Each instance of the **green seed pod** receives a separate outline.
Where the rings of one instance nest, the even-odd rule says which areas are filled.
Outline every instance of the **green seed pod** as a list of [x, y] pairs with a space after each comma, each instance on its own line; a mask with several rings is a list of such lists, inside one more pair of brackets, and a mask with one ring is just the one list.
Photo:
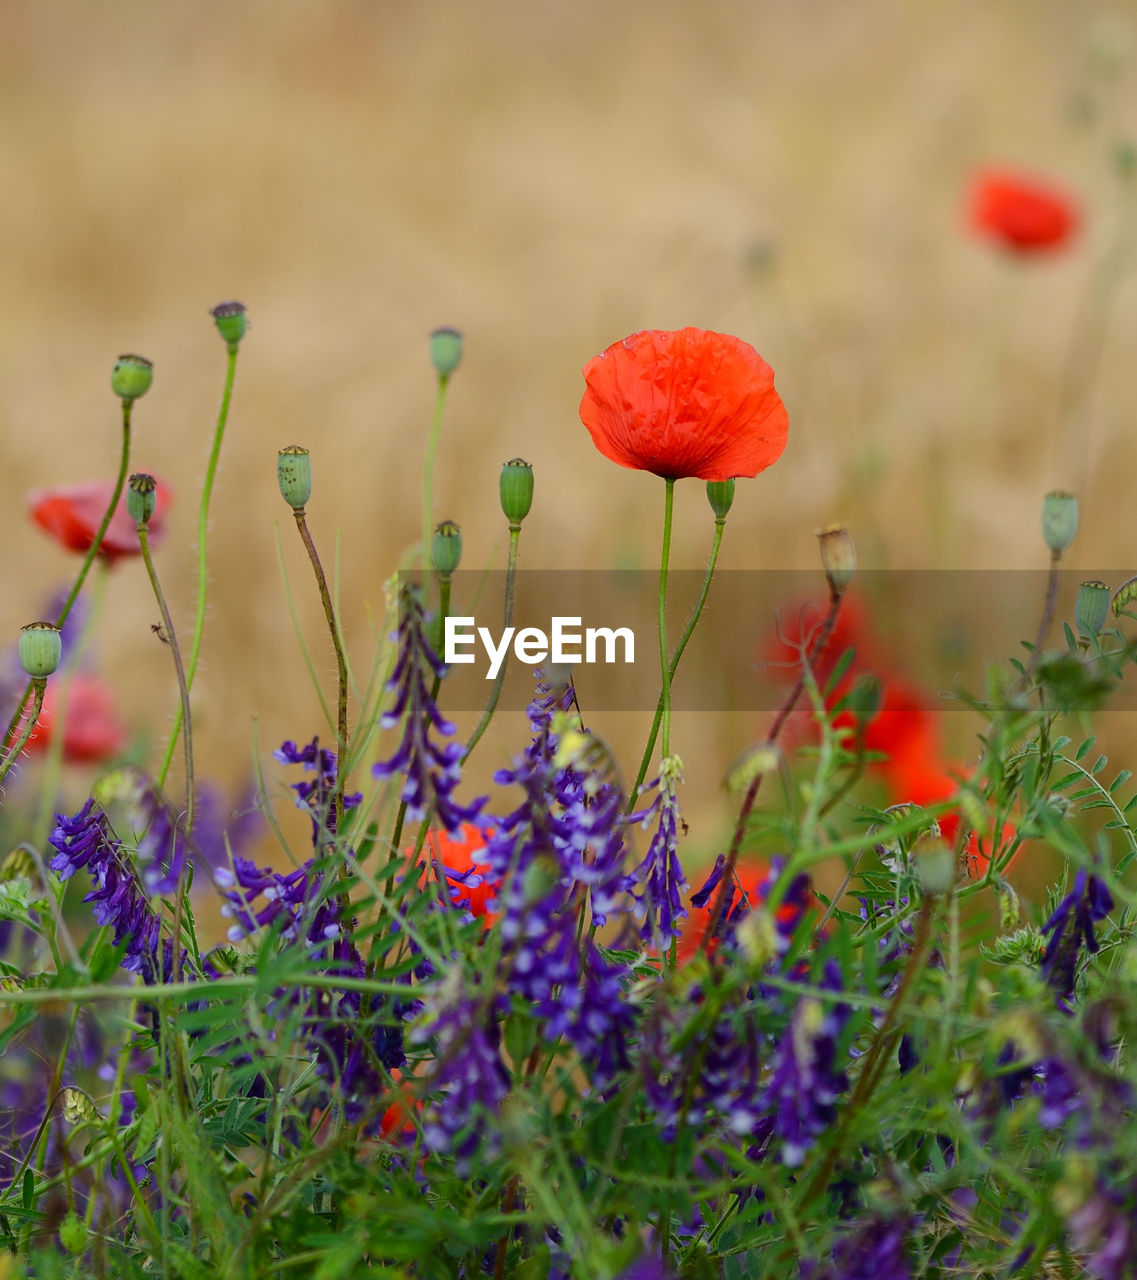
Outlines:
[[1075, 625], [1080, 636], [1087, 639], [1097, 636], [1105, 622], [1110, 609], [1110, 591], [1107, 584], [1099, 580], [1089, 580], [1080, 584], [1075, 603]]
[[736, 484], [734, 479], [723, 481], [709, 481], [706, 485], [707, 497], [717, 522], [725, 520], [734, 500]]
[[530, 464], [520, 458], [514, 458], [503, 464], [499, 485], [502, 510], [510, 524], [519, 526], [531, 508], [534, 484], [533, 470]]
[[296, 511], [303, 510], [311, 496], [312, 488], [312, 472], [309, 450], [300, 446], [292, 445], [278, 451], [277, 470], [278, 485], [284, 500]]
[[118, 357], [112, 371], [111, 384], [113, 393], [125, 401], [132, 401], [144, 395], [151, 386], [153, 375], [153, 363], [147, 359], [135, 354], [123, 354]]
[[1114, 595], [1112, 603], [1113, 612], [1115, 616], [1128, 616], [1128, 609], [1137, 599], [1137, 575], [1126, 580]]
[[231, 352], [235, 351], [247, 330], [246, 306], [239, 301], [226, 301], [218, 304], [210, 311], [218, 330]]
[[126, 500], [127, 512], [136, 525], [146, 525], [154, 512], [156, 504], [156, 481], [153, 476], [145, 473], [134, 473], [129, 478]]
[[848, 531], [843, 525], [831, 524], [817, 531], [822, 564], [831, 590], [837, 596], [843, 595], [855, 573], [857, 561], [855, 547]]
[[55, 624], [47, 621], [37, 621], [21, 628], [18, 643], [18, 654], [21, 665], [28, 676], [35, 680], [45, 679], [57, 670], [62, 656], [61, 632]]
[[462, 539], [459, 526], [455, 522], [447, 520], [440, 523], [436, 528], [432, 543], [432, 565], [441, 579], [449, 579], [460, 563], [462, 552]]
[[883, 699], [883, 684], [878, 677], [870, 673], [864, 673], [857, 678], [849, 694], [848, 701], [849, 708], [858, 723], [863, 726], [868, 724], [878, 715]]
[[441, 378], [449, 378], [457, 369], [461, 363], [463, 352], [463, 335], [457, 328], [443, 326], [433, 330], [430, 336], [430, 355], [433, 366]]
[[1077, 498], [1071, 493], [1066, 491], [1054, 491], [1047, 494], [1044, 500], [1042, 519], [1042, 529], [1045, 541], [1054, 555], [1059, 556], [1072, 544], [1078, 528], [1079, 511]]

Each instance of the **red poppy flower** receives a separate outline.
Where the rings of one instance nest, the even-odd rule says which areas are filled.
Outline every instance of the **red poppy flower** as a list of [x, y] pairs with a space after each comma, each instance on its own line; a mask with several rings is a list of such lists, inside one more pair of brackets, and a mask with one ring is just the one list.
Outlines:
[[1075, 203], [1065, 194], [1037, 180], [1001, 171], [979, 173], [973, 184], [970, 197], [970, 222], [975, 231], [994, 240], [1013, 252], [1025, 255], [1055, 250], [1065, 245], [1076, 231], [1080, 220]]
[[[90, 481], [71, 485], [36, 491], [28, 496], [31, 517], [66, 549], [82, 553], [90, 548], [114, 490], [113, 481]], [[101, 544], [100, 551], [109, 563], [121, 557], [140, 554], [140, 548], [135, 523], [128, 514], [124, 489]], [[155, 547], [165, 534], [165, 519], [171, 499], [170, 489], [159, 482], [156, 491], [156, 506], [148, 526], [150, 546]]]
[[[73, 676], [67, 693], [63, 729], [63, 757], [65, 761], [77, 763], [96, 763], [108, 761], [118, 756], [124, 748], [127, 737], [127, 729], [116, 713], [112, 691], [98, 679], [80, 672]], [[55, 721], [60, 686], [49, 681], [46, 690], [42, 711], [27, 745], [28, 752], [45, 752], [57, 732]]]
[[785, 448], [788, 426], [786, 408], [774, 388], [774, 372], [753, 347], [735, 337], [691, 328], [676, 331], [644, 330], [615, 343], [584, 366], [586, 389], [580, 405], [580, 416], [600, 452], [622, 466], [649, 471], [668, 480], [694, 476], [712, 482], [756, 475], [776, 461]]
[[489, 910], [488, 903], [497, 893], [497, 882], [490, 877], [488, 863], [473, 861], [474, 852], [484, 848], [489, 832], [467, 823], [460, 827], [461, 839], [433, 829], [428, 836], [429, 851], [432, 862], [443, 868], [452, 900], [489, 926], [496, 920], [496, 914]]

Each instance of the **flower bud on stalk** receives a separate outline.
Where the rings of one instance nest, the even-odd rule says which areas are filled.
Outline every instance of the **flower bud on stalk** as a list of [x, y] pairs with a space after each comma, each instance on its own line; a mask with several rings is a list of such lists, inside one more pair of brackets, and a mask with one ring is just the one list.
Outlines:
[[832, 523], [817, 532], [822, 563], [831, 591], [835, 597], [842, 597], [856, 572], [856, 554], [854, 545], [846, 526]]
[[706, 485], [707, 498], [717, 521], [724, 521], [734, 501], [736, 483], [734, 479], [722, 481], [708, 481]]
[[534, 482], [532, 466], [522, 458], [514, 458], [503, 464], [500, 478], [499, 487], [502, 510], [511, 526], [519, 526], [530, 510], [533, 496]]
[[1107, 584], [1099, 580], [1089, 580], [1080, 584], [1075, 603], [1075, 623], [1079, 635], [1086, 639], [1097, 637], [1108, 616], [1110, 605], [1110, 592]]
[[231, 352], [235, 352], [247, 329], [246, 307], [240, 301], [227, 301], [218, 304], [210, 311], [218, 330]]
[[1071, 493], [1066, 491], [1052, 491], [1045, 496], [1042, 517], [1042, 529], [1045, 541], [1055, 557], [1060, 557], [1072, 543], [1078, 529], [1079, 511], [1077, 498]]
[[124, 401], [132, 401], [144, 395], [151, 386], [153, 375], [153, 363], [140, 355], [124, 354], [118, 357], [112, 371], [111, 386], [113, 393]]
[[459, 527], [454, 521], [442, 521], [436, 528], [432, 544], [432, 561], [434, 569], [440, 578], [448, 581], [459, 565], [462, 553], [462, 539]]
[[457, 369], [461, 363], [463, 352], [463, 335], [457, 328], [445, 326], [434, 329], [430, 336], [430, 353], [432, 364], [441, 378], [449, 378]]
[[1117, 617], [1128, 616], [1128, 607], [1137, 600], [1137, 575], [1126, 580], [1114, 595], [1112, 603], [1113, 614]]
[[278, 451], [277, 470], [278, 485], [283, 498], [294, 511], [302, 511], [310, 498], [312, 490], [312, 472], [309, 449], [292, 444]]
[[135, 473], [130, 476], [126, 498], [127, 511], [131, 519], [138, 525], [147, 525], [156, 508], [156, 481], [153, 476], [145, 473]]
[[18, 643], [18, 655], [20, 663], [27, 675], [34, 680], [43, 680], [57, 671], [62, 655], [62, 642], [60, 629], [53, 623], [46, 621], [38, 621], [21, 627]]

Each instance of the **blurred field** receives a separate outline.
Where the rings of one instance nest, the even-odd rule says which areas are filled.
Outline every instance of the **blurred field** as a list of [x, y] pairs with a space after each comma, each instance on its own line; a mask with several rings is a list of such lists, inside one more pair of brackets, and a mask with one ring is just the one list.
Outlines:
[[[1034, 567], [1044, 563], [1036, 513], [1046, 488], [1076, 488], [1084, 518], [1071, 566], [1133, 571], [1137, 300], [1117, 238], [1133, 230], [1112, 156], [1136, 107], [1132, 9], [1041, 0], [982, 5], [942, 0], [770, 0], [766, 3], [506, 0], [493, 3], [100, 3], [6, 0], [0, 6], [0, 183], [3, 190], [0, 421], [10, 550], [2, 623], [12, 636], [75, 565], [23, 519], [26, 490], [113, 472], [119, 419], [106, 382], [116, 353], [137, 350], [156, 361], [155, 388], [138, 407], [135, 462], [171, 482], [180, 500], [158, 562], [179, 624], [191, 618], [197, 492], [221, 385], [225, 354], [207, 313], [220, 299], [241, 298], [251, 315], [212, 519], [210, 617], [197, 693], [201, 771], [235, 778], [248, 770], [250, 717], [257, 717], [262, 750], [320, 727], [278, 573], [272, 526], [279, 521], [304, 626], [333, 683], [314, 591], [274, 482], [275, 450], [293, 442], [311, 448], [317, 477], [310, 521], [329, 561], [340, 529], [345, 625], [357, 664], [366, 667], [384, 579], [418, 533], [418, 475], [433, 393], [424, 335], [444, 322], [466, 331], [467, 359], [452, 388], [436, 490], [437, 514], [462, 522], [468, 566], [504, 557], [496, 490], [499, 463], [518, 453], [535, 464], [538, 498], [522, 542], [526, 567], [650, 566], [656, 555], [662, 486], [601, 459], [577, 420], [581, 365], [610, 342], [638, 328], [698, 325], [743, 335], [773, 364], [791, 419], [791, 444], [773, 472], [741, 486], [723, 552], [724, 567], [812, 566], [816, 525], [843, 518], [871, 568]], [[970, 173], [991, 161], [1048, 175], [1079, 195], [1087, 225], [1073, 251], [1047, 260], [1012, 262], [967, 234], [961, 210]], [[176, 696], [143, 573], [128, 563], [113, 572], [95, 644], [133, 724], [165, 727]], [[701, 804], [753, 727], [691, 716], [676, 729]], [[680, 485], [676, 563], [701, 566], [711, 532], [701, 484]], [[480, 766], [496, 766], [516, 737], [488, 744]], [[623, 721], [610, 727], [621, 745], [643, 740]]]

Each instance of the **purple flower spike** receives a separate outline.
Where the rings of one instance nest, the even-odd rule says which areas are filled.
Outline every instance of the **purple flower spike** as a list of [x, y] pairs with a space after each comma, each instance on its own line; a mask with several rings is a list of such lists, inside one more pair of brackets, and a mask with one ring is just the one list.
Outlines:
[[676, 789], [682, 778], [682, 767], [677, 757], [669, 757], [662, 762], [657, 798], [644, 816], [644, 824], [655, 816], [656, 827], [646, 855], [633, 874], [635, 913], [641, 924], [641, 936], [661, 951], [669, 946], [672, 938], [679, 937], [682, 931], [679, 921], [689, 915], [682, 902], [682, 895], [688, 884], [677, 852], [680, 817]]
[[1076, 876], [1073, 888], [1059, 904], [1042, 928], [1043, 935], [1050, 935], [1041, 966], [1043, 976], [1056, 991], [1059, 1006], [1067, 1010], [1074, 995], [1078, 963], [1081, 956], [1083, 943], [1087, 952], [1096, 953], [1099, 949], [1093, 925], [1104, 919], [1113, 908], [1113, 900], [1105, 883], [1097, 876], [1080, 869]]

